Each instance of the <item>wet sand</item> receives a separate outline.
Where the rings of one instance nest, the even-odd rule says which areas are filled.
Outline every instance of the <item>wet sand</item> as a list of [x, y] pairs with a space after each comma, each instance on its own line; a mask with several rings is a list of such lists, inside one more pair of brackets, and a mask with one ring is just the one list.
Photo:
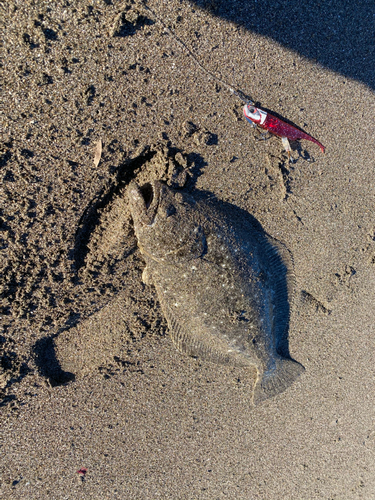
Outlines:
[[[140, 3], [99, 2], [18, 4], [14, 1], [2, 6], [4, 39], [2, 76], [0, 220], [1, 224], [0, 287], [0, 364], [1, 420], [0, 497], [6, 499], [253, 499], [367, 499], [375, 497], [374, 324], [375, 275], [375, 172], [373, 123], [375, 99], [372, 89], [303, 57], [258, 34], [215, 14], [214, 1], [208, 10], [176, 1], [148, 4], [174, 30], [205, 68], [251, 96], [258, 104], [293, 122], [327, 146], [325, 155], [311, 142], [292, 143], [295, 162], [290, 164], [278, 137], [262, 140], [242, 116], [242, 102], [200, 68], [196, 62]], [[141, 183], [153, 178], [205, 191], [252, 214], [269, 235], [283, 242], [293, 255], [296, 281], [289, 335], [289, 353], [307, 370], [287, 391], [254, 408], [252, 401], [254, 374], [245, 369], [215, 365], [181, 355], [173, 345], [153, 287], [142, 282], [144, 263], [136, 242], [126, 199], [126, 187], [133, 178]], [[99, 140], [103, 144], [99, 163], [93, 161]]]

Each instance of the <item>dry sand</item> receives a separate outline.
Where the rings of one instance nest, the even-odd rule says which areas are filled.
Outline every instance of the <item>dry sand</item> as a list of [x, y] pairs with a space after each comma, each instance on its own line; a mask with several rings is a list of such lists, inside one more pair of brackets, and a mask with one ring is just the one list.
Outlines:
[[[375, 96], [370, 87], [313, 61], [220, 15], [220, 2], [207, 2], [207, 11], [187, 2], [148, 3], [185, 42], [204, 66], [251, 95], [257, 102], [303, 128], [326, 145], [326, 155], [306, 140], [293, 145], [296, 162], [290, 165], [277, 137], [262, 142], [241, 116], [242, 103], [217, 82], [213, 81], [141, 5], [115, 1], [11, 1], [1, 4], [4, 43], [2, 72], [0, 221], [1, 225], [1, 361], [0, 498], [9, 499], [303, 499], [375, 499], [374, 318], [375, 280], [375, 185], [374, 134]], [[169, 182], [182, 182], [187, 172], [186, 190], [202, 189], [253, 214], [270, 235], [284, 242], [293, 255], [297, 280], [289, 336], [290, 352], [307, 370], [288, 391], [255, 408], [251, 404], [253, 380], [246, 370], [212, 365], [181, 355], [172, 344], [154, 290], [140, 281], [144, 264], [136, 244], [124, 194], [128, 181], [161, 178]], [[99, 139], [104, 144], [98, 166], [93, 160]], [[322, 16], [330, 14], [331, 3], [323, 4]], [[83, 467], [88, 470], [83, 477], [76, 472]]]

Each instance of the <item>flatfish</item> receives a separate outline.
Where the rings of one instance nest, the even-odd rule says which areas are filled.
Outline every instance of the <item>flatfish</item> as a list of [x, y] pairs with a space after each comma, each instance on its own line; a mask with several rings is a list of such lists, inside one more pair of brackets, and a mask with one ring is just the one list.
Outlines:
[[289, 303], [293, 281], [291, 257], [287, 249], [241, 216], [228, 216], [228, 211], [220, 208], [218, 202], [197, 192], [193, 195], [172, 189], [159, 181], [153, 181], [141, 187], [134, 182], [129, 185], [129, 203], [139, 248], [146, 262], [143, 279], [155, 286], [162, 309], [168, 323], [172, 339], [179, 350], [189, 355], [212, 362], [242, 366], [256, 366], [257, 377], [254, 389], [254, 405], [283, 391], [304, 371], [302, 365], [289, 358], [282, 356], [278, 351], [280, 340], [285, 337], [289, 324], [290, 307]]

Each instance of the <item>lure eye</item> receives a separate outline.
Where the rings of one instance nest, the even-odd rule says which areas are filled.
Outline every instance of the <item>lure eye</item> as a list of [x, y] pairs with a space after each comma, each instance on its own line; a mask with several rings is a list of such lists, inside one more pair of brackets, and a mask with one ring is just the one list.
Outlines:
[[254, 107], [249, 107], [248, 109], [251, 114], [255, 113], [256, 112], [256, 108]]

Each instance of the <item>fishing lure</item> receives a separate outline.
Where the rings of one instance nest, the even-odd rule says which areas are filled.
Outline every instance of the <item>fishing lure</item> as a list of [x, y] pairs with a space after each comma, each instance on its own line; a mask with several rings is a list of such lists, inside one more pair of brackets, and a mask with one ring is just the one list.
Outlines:
[[325, 148], [318, 140], [299, 129], [287, 123], [273, 115], [251, 104], [246, 104], [243, 110], [245, 118], [251, 123], [264, 129], [277, 136], [281, 137], [284, 147], [290, 157], [291, 149], [289, 139], [293, 141], [299, 139], [304, 139], [313, 142], [319, 146], [323, 153], [325, 152]]
[[259, 108], [255, 107], [254, 103], [245, 93], [238, 89], [236, 89], [224, 80], [220, 78], [205, 67], [200, 62], [192, 52], [170, 27], [166, 25], [162, 19], [147, 5], [143, 4], [144, 8], [150, 12], [155, 18], [189, 55], [201, 69], [206, 74], [221, 84], [245, 103], [244, 110], [244, 114], [246, 119], [255, 126], [257, 125], [275, 135], [280, 137], [284, 147], [290, 157], [292, 150], [289, 143], [289, 139], [293, 141], [299, 139], [304, 139], [312, 142], [318, 145], [324, 154], [326, 148], [316, 139], [297, 128], [287, 123], [273, 115]]

